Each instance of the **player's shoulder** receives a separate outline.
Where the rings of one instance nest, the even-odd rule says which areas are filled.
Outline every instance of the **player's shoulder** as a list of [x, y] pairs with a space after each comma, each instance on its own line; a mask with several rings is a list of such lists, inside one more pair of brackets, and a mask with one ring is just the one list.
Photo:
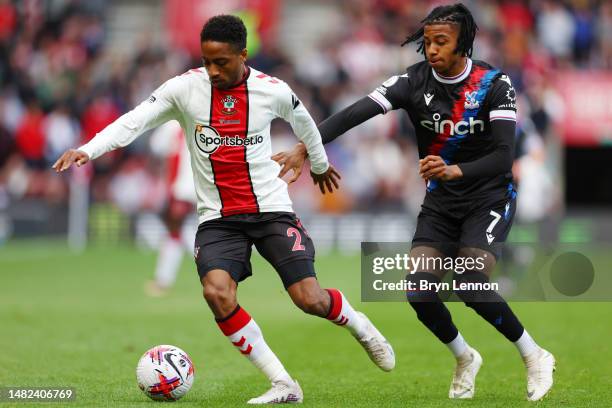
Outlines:
[[264, 98], [265, 100], [272, 101], [273, 110], [282, 110], [292, 106], [294, 110], [300, 103], [298, 98], [287, 83], [281, 79], [267, 74], [256, 69], [250, 68], [251, 71], [247, 80], [249, 94], [257, 95]]
[[290, 88], [288, 84], [283, 80], [260, 71], [253, 68], [249, 67], [250, 72], [247, 80], [249, 88], [255, 88], [267, 93], [276, 94], [281, 93], [285, 93], [290, 92]]
[[472, 62], [475, 69], [472, 71], [482, 71], [486, 75], [490, 77], [491, 84], [496, 84], [497, 86], [508, 87], [512, 87], [512, 82], [510, 76], [501, 69], [481, 60], [473, 60]]
[[204, 68], [194, 68], [196, 69], [191, 69], [181, 74], [175, 76], [169, 79], [165, 82], [154, 92], [154, 96], [157, 94], [164, 94], [170, 96], [175, 96], [179, 97], [195, 87], [196, 82], [200, 83], [208, 81], [208, 76]]
[[415, 72], [411, 66], [403, 73], [393, 75], [389, 77], [379, 86], [374, 90], [380, 93], [384, 96], [389, 92], [394, 92], [396, 93], [405, 91], [411, 82], [414, 81], [415, 76]]
[[178, 85], [189, 85], [195, 82], [203, 82], [201, 81], [209, 82], [209, 78], [205, 68], [203, 67], [199, 67], [197, 68], [193, 68], [186, 71], [176, 76], [171, 79]]
[[427, 75], [431, 74], [431, 68], [429, 64], [426, 60], [423, 60], [407, 67], [406, 72], [408, 75], [408, 77], [418, 78], [422, 78], [427, 76]]
[[403, 94], [414, 87], [415, 84], [420, 84], [424, 82], [428, 71], [428, 66], [427, 62], [419, 62], [406, 68], [405, 72], [391, 76], [386, 80], [376, 90], [386, 96], [387, 91]]
[[509, 75], [499, 68], [493, 66], [483, 61], [473, 61], [474, 65], [479, 69], [485, 71], [480, 74], [484, 84], [488, 89], [486, 99], [491, 110], [503, 115], [503, 119], [507, 119], [511, 116], [515, 121], [516, 117], [516, 93]]

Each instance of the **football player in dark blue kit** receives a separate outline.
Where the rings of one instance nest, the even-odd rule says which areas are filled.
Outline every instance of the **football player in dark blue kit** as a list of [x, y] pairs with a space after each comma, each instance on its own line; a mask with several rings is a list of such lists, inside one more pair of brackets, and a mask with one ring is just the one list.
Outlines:
[[[436, 7], [422, 22], [422, 27], [407, 38], [404, 44], [418, 42], [418, 51], [423, 53], [425, 61], [410, 66], [404, 74], [391, 77], [367, 96], [322, 122], [319, 127], [324, 143], [330, 142], [350, 129], [377, 115], [401, 108], [407, 112], [415, 128], [420, 159], [419, 166], [420, 175], [427, 183], [427, 191], [418, 219], [410, 256], [431, 259], [449, 257], [479, 260], [477, 268], [453, 275], [455, 285], [476, 289], [454, 290], [458, 297], [516, 346], [527, 367], [527, 398], [532, 401], [541, 400], [552, 387], [555, 362], [553, 355], [539, 346], [527, 332], [502, 297], [496, 291], [481, 289], [486, 287], [512, 223], [516, 205], [516, 194], [512, 181], [516, 119], [516, 94], [509, 77], [498, 69], [484, 62], [470, 59], [477, 27], [469, 10], [462, 3]], [[469, 346], [454, 324], [448, 310], [434, 289], [409, 291], [407, 297], [418, 318], [455, 356], [457, 363], [449, 393], [450, 398], [472, 398], [475, 390], [475, 379], [483, 360], [476, 350]], [[306, 155], [304, 147], [298, 144], [292, 151], [279, 153], [274, 158], [283, 166], [281, 177], [290, 169], [299, 172]], [[431, 262], [433, 266], [410, 272], [407, 278], [419, 287], [420, 282], [439, 283], [447, 271], [435, 268], [441, 263]]]

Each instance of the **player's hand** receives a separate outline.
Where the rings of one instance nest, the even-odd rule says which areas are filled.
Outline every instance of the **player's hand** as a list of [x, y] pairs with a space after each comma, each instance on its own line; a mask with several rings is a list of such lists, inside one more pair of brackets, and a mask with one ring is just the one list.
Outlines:
[[311, 170], [311, 177], [313, 178], [313, 182], [316, 186], [318, 184], [320, 190], [322, 194], [326, 193], [326, 187], [329, 193], [333, 193], [333, 186], [335, 189], [339, 189], [339, 185], [338, 181], [342, 178], [334, 167], [330, 164], [326, 172], [321, 174], [314, 174]]
[[281, 166], [281, 170], [278, 177], [283, 178], [290, 169], [294, 172], [287, 182], [290, 184], [296, 181], [300, 177], [305, 160], [307, 157], [307, 153], [305, 145], [300, 142], [289, 152], [283, 151], [272, 156], [272, 160], [276, 161]]
[[419, 160], [419, 175], [425, 180], [433, 180], [448, 181], [460, 178], [464, 175], [458, 165], [447, 165], [440, 156], [427, 155], [424, 159]]
[[79, 150], [74, 149], [70, 149], [62, 154], [62, 155], [55, 163], [52, 167], [57, 173], [62, 172], [70, 168], [74, 162], [79, 167], [87, 163], [90, 159], [88, 155], [84, 152]]

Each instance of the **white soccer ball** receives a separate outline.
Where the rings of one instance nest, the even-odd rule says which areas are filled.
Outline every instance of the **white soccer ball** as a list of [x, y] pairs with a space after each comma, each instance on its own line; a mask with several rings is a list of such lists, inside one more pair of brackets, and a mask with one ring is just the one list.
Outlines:
[[190, 358], [184, 351], [177, 347], [170, 345], [159, 345], [148, 350], [139, 360], [136, 371], [137, 380], [139, 388], [148, 396], [153, 400], [164, 401], [174, 401], [179, 399], [185, 395], [191, 388], [194, 380], [194, 367]]

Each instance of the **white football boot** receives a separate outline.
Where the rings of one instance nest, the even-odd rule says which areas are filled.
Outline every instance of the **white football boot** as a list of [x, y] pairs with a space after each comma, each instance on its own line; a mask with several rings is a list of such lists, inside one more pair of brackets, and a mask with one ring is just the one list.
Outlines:
[[291, 384], [284, 381], [273, 382], [271, 388], [264, 394], [258, 397], [250, 399], [247, 403], [250, 404], [270, 404], [293, 403], [303, 403], [303, 393], [297, 381], [294, 380]]
[[366, 351], [371, 360], [381, 369], [384, 371], [391, 371], [395, 366], [395, 355], [392, 347], [386, 339], [371, 322], [366, 315], [360, 312], [356, 312], [363, 320], [366, 326], [365, 330], [366, 334], [361, 338], [356, 338]]
[[473, 398], [475, 391], [475, 380], [483, 361], [481, 356], [476, 350], [469, 346], [467, 346], [467, 350], [457, 361], [457, 363], [449, 392], [449, 398], [454, 399], [469, 399]]
[[530, 355], [524, 358], [525, 365], [527, 369], [527, 399], [530, 401], [537, 401], [543, 398], [549, 391], [553, 384], [553, 373], [555, 370], [555, 359], [553, 355], [546, 350], [540, 348]]

